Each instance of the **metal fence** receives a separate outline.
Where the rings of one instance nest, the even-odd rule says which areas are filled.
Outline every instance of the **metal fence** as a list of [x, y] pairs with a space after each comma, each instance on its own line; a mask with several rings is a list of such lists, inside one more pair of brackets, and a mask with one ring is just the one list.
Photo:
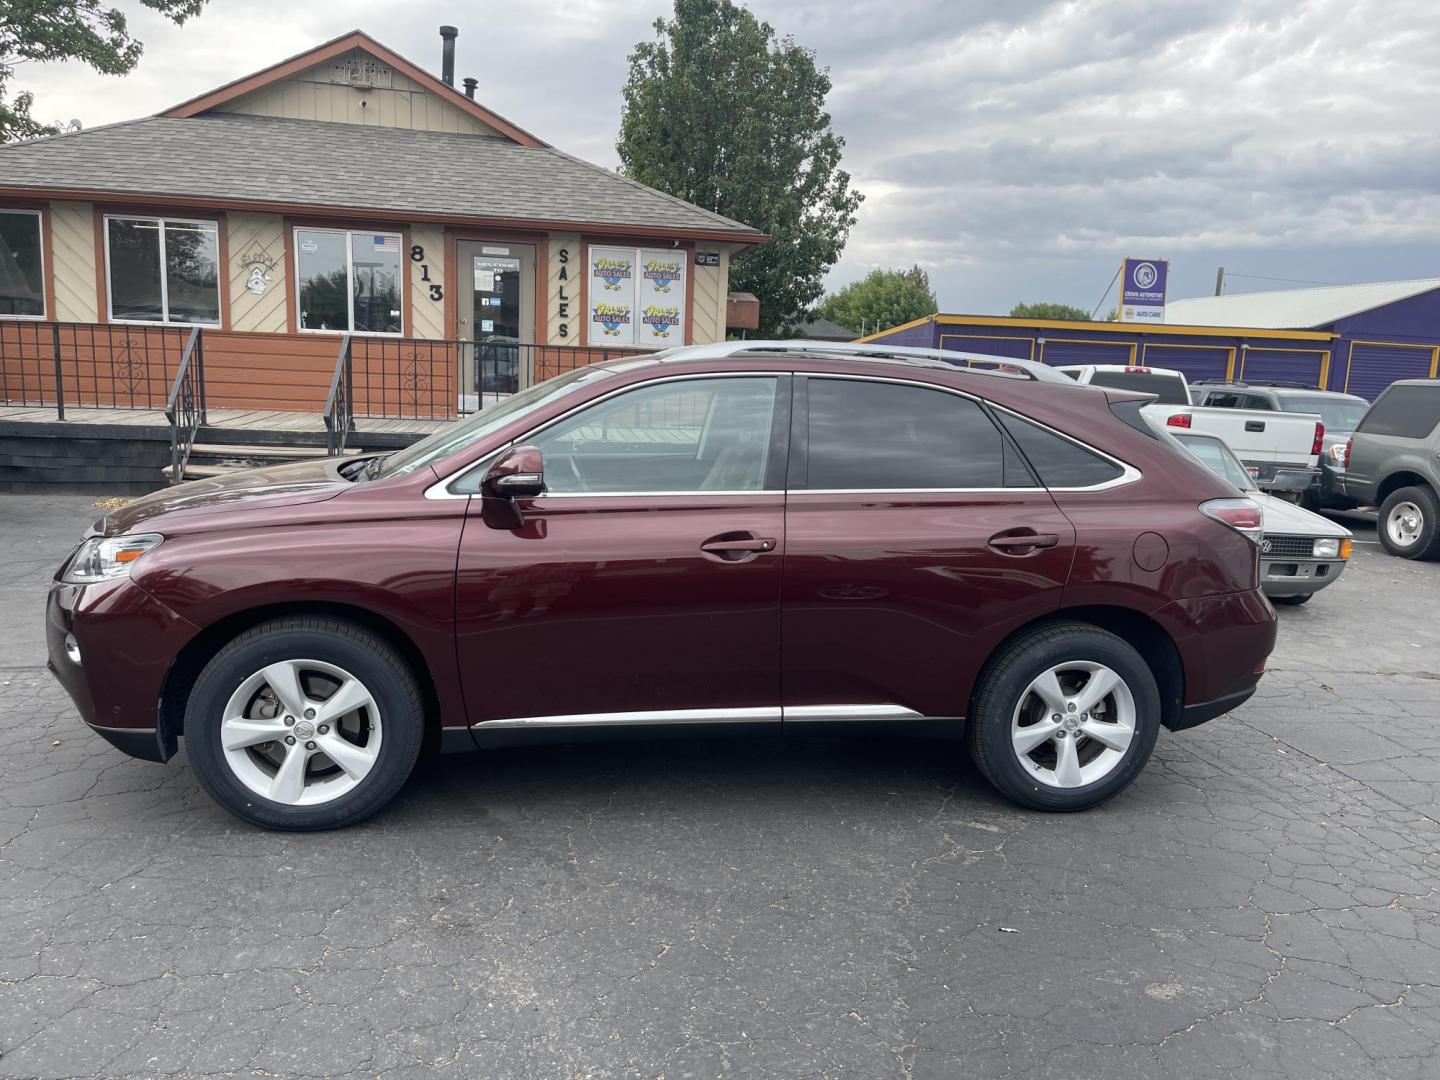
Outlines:
[[137, 410], [164, 410], [190, 335], [190, 328], [0, 320], [0, 404], [32, 408], [53, 407], [61, 420], [68, 406]]

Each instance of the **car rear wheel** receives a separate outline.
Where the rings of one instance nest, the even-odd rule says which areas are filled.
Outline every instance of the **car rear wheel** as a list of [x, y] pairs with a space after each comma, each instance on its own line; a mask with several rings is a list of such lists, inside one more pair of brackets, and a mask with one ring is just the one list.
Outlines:
[[1026, 807], [1055, 811], [1081, 811], [1105, 801], [1127, 787], [1149, 759], [1158, 733], [1161, 706], [1157, 683], [1144, 658], [1123, 639], [1097, 627], [1075, 623], [1052, 626], [1015, 640], [988, 668], [977, 691], [967, 726], [967, 739], [972, 757], [985, 776], [1008, 798]]
[[1399, 489], [1388, 495], [1381, 505], [1377, 522], [1377, 530], [1381, 543], [1391, 554], [1410, 559], [1432, 558], [1440, 547], [1440, 501], [1429, 487], [1412, 486]]
[[209, 662], [194, 685], [186, 710], [185, 733], [191, 760], [202, 786], [220, 805], [242, 819], [276, 830], [314, 830], [352, 825], [380, 809], [397, 792], [412, 771], [423, 737], [423, 705], [413, 672], [389, 644], [360, 626], [328, 617], [290, 617], [255, 626], [229, 643]]

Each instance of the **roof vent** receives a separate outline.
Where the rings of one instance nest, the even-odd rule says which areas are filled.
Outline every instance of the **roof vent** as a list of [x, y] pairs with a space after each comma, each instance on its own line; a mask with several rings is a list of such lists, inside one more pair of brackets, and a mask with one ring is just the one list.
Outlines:
[[455, 47], [455, 40], [458, 36], [458, 28], [448, 25], [441, 25], [439, 31], [442, 41], [442, 64], [441, 79], [448, 86], [454, 87]]
[[473, 77], [466, 77], [463, 81], [465, 96], [474, 101], [476, 91], [478, 84], [478, 79]]

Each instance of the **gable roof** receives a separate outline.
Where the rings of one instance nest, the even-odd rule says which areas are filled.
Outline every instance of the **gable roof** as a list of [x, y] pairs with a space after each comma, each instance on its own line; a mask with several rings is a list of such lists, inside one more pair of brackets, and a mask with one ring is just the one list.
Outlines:
[[357, 48], [365, 51], [444, 100], [498, 131], [521, 146], [542, 147], [549, 145], [485, 107], [357, 29], [264, 69], [226, 84], [159, 113], [162, 118], [190, 118], [276, 83]]
[[1170, 301], [1165, 308], [1165, 322], [1202, 326], [1225, 326], [1288, 329], [1304, 329], [1325, 327], [1339, 320], [1440, 288], [1440, 277], [1405, 281], [1347, 285], [1207, 297]]
[[113, 201], [124, 199], [170, 205], [310, 213], [317, 216], [378, 218], [412, 221], [482, 221], [488, 224], [717, 240], [743, 244], [762, 243], [766, 236], [757, 230], [551, 148], [467, 135], [222, 113], [187, 118], [153, 117], [0, 147], [0, 190], [27, 196]]
[[856, 332], [827, 319], [818, 317], [802, 323], [795, 328], [794, 333], [797, 338], [852, 341], [858, 336]]

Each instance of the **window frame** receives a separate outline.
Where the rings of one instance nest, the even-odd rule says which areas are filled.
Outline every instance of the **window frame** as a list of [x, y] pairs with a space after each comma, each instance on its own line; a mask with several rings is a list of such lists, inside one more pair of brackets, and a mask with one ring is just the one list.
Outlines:
[[[786, 489], [788, 495], [856, 495], [927, 496], [950, 494], [981, 494], [1041, 492], [1098, 492], [1133, 483], [1143, 475], [1140, 470], [1115, 456], [1073, 437], [1034, 417], [1000, 405], [983, 397], [941, 384], [886, 376], [820, 372], [796, 372], [793, 413], [796, 433], [793, 439]], [[1003, 413], [1028, 422], [1114, 464], [1121, 469], [1120, 475], [1104, 483], [1080, 487], [1046, 487], [1035, 473], [1033, 485], [953, 488], [871, 488], [819, 489], [796, 485], [796, 476], [808, 474], [809, 436], [808, 382], [813, 379], [834, 379], [859, 382], [876, 382], [896, 384], [950, 394], [977, 404], [997, 430], [1002, 442], [1019, 451], [1013, 439], [992, 413]], [[1020, 451], [1020, 461], [1029, 462]]]
[[47, 253], [46, 248], [47, 224], [44, 210], [25, 207], [0, 207], [0, 213], [32, 215], [36, 218], [36, 225], [39, 242], [38, 249], [40, 257], [40, 290], [42, 313], [38, 315], [0, 313], [0, 318], [14, 320], [47, 321], [49, 317], [49, 290]]
[[[676, 382], [729, 378], [771, 378], [777, 381], [764, 488], [736, 491], [578, 492], [544, 493], [535, 500], [562, 499], [692, 499], [713, 497], [785, 497], [787, 488], [788, 466], [791, 455], [793, 417], [797, 406], [794, 398], [795, 372], [767, 369], [675, 374], [624, 385], [580, 403], [508, 440], [470, 464], [463, 466], [426, 489], [424, 498], [437, 500], [478, 498], [484, 473], [497, 458], [516, 446], [522, 446], [549, 428], [624, 393]], [[463, 490], [453, 490], [463, 484]]]
[[[186, 327], [220, 329], [224, 328], [226, 311], [224, 291], [226, 269], [221, 256], [221, 232], [219, 219], [190, 218], [171, 216], [106, 211], [102, 215], [101, 224], [105, 262], [104, 275], [107, 323], [120, 325]], [[115, 318], [113, 311], [114, 290], [112, 284], [109, 223], [113, 220], [128, 221], [154, 221], [159, 231], [159, 274], [161, 289], [162, 321], [156, 321]], [[217, 317], [215, 322], [172, 321], [169, 316], [168, 278], [166, 262], [165, 236], [167, 223], [209, 226], [215, 229], [217, 273], [216, 289]]]
[[[327, 335], [348, 334], [356, 336], [391, 338], [404, 338], [407, 324], [406, 299], [408, 280], [407, 262], [405, 256], [407, 238], [404, 230], [389, 228], [362, 229], [341, 227], [292, 224], [290, 233], [294, 267], [295, 329], [297, 333]], [[300, 231], [338, 234], [346, 236], [346, 284], [348, 329], [305, 328], [301, 325], [302, 317], [299, 235]], [[354, 270], [353, 237], [357, 234], [373, 236], [394, 236], [399, 240], [400, 264], [397, 276], [397, 284], [400, 290], [400, 329], [396, 332], [354, 329]]]

